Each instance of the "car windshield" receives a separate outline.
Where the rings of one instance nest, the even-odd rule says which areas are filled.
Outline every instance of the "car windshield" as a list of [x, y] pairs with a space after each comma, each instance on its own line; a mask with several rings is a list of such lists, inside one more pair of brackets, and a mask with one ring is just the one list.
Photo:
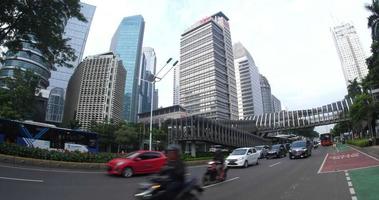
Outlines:
[[246, 153], [246, 149], [238, 149], [234, 150], [231, 154], [232, 155], [244, 155]]
[[132, 159], [138, 156], [140, 153], [136, 152], [131, 152], [129, 153], [122, 157], [124, 157], [130, 159]]
[[298, 142], [293, 142], [291, 145], [291, 147], [296, 148], [303, 147], [307, 146], [306, 145], [304, 141], [296, 141]]
[[279, 149], [281, 145], [274, 145], [270, 148], [273, 150], [278, 150]]

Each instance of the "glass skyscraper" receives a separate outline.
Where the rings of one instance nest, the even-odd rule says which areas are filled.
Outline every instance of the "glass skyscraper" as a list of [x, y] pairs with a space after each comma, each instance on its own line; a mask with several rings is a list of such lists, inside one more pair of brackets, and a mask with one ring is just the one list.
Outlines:
[[143, 17], [140, 15], [134, 15], [136, 16], [125, 17], [121, 22], [112, 39], [110, 49], [112, 51], [119, 55], [127, 72], [125, 87], [124, 100], [124, 110], [123, 115], [125, 120], [132, 122], [136, 122], [137, 118], [138, 104], [139, 95], [138, 94], [139, 68], [140, 68], [141, 53], [144, 31], [144, 25], [145, 23]]
[[[156, 55], [154, 49], [150, 47], [143, 47], [142, 50], [141, 63], [139, 76], [141, 80], [139, 82], [139, 104], [138, 113], [149, 112], [150, 112], [151, 104], [151, 98], [152, 92], [154, 94], [155, 90], [155, 88], [152, 84], [142, 80], [148, 80], [149, 78], [150, 77], [156, 73]], [[153, 100], [153, 106], [156, 100], [157, 101], [154, 96]]]
[[[69, 39], [68, 44], [75, 50], [75, 54], [78, 58], [73, 62], [70, 63], [74, 66], [73, 68], [61, 67], [56, 66], [56, 70], [51, 72], [51, 77], [49, 80], [49, 85], [48, 90], [52, 92], [55, 89], [62, 88], [65, 94], [67, 86], [69, 80], [78, 64], [81, 62], [91, 24], [95, 11], [96, 7], [92, 5], [86, 4], [81, 2], [81, 12], [87, 20], [87, 22], [82, 22], [75, 18], [69, 19], [65, 28], [65, 33], [64, 37]], [[62, 96], [63, 101], [58, 101], [62, 103], [61, 105], [56, 103], [56, 97], [54, 93], [49, 95], [48, 107], [46, 115], [46, 121], [51, 122], [58, 123], [62, 123], [63, 112], [64, 100], [65, 95]]]

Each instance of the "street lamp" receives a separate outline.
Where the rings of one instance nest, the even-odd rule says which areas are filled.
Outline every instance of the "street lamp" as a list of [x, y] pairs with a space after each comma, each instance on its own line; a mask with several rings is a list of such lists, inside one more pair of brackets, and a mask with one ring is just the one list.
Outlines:
[[153, 114], [153, 105], [154, 97], [155, 83], [158, 82], [164, 78], [168, 73], [170, 71], [175, 67], [178, 62], [179, 61], [175, 61], [172, 66], [162, 77], [158, 77], [157, 75], [172, 61], [172, 58], [169, 58], [166, 62], [164, 66], [154, 75], [152, 74], [149, 78], [148, 76], [148, 80], [140, 79], [140, 80], [151, 84], [151, 100], [150, 117], [150, 121], [149, 140], [149, 150], [152, 150], [152, 132]]

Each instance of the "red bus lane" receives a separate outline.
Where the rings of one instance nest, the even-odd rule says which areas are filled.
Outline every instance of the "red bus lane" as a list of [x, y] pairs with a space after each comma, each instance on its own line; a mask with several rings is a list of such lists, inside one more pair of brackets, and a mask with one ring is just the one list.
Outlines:
[[319, 173], [337, 172], [340, 171], [356, 169], [370, 167], [375, 166], [379, 166], [379, 161], [366, 155], [361, 153], [361, 152], [355, 150], [352, 150], [343, 152], [335, 153], [331, 153], [327, 155], [319, 171]]

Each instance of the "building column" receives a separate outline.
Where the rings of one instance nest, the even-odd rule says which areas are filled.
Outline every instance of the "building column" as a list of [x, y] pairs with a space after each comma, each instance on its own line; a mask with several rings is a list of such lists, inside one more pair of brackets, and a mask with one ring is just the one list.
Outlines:
[[196, 157], [196, 145], [195, 141], [192, 141], [191, 144], [191, 155], [192, 157]]

